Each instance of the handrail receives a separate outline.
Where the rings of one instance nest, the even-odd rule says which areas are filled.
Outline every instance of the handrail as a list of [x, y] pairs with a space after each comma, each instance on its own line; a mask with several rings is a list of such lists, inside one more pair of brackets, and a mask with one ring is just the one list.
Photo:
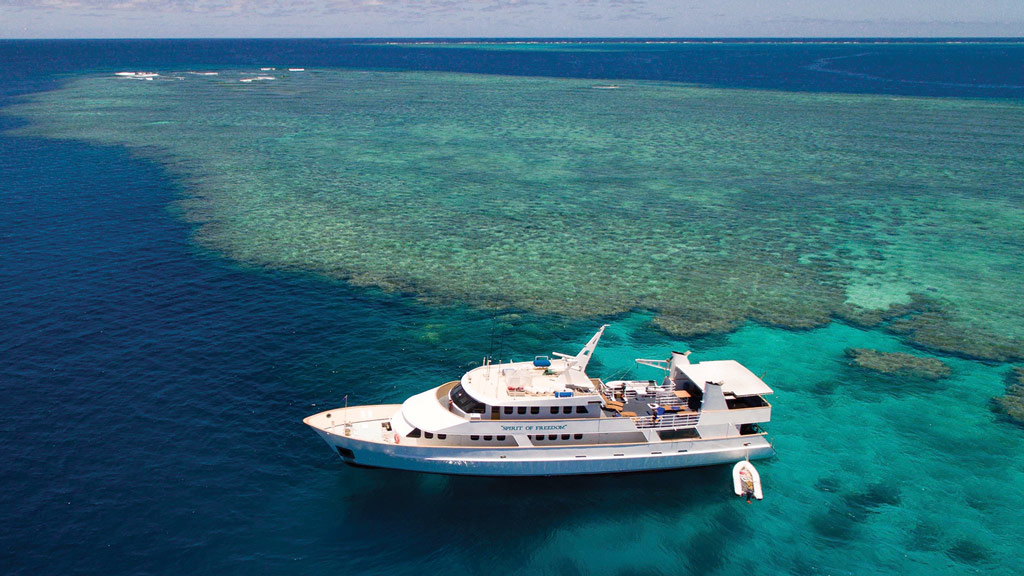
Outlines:
[[653, 416], [640, 416], [632, 418], [637, 428], [651, 428], [658, 429], [675, 428], [687, 426], [695, 426], [699, 419], [700, 414], [694, 413], [685, 415], [673, 414], [667, 414], [656, 418]]
[[730, 408], [714, 410], [702, 410], [703, 413], [735, 413], [740, 411], [749, 410], [762, 410], [768, 408], [772, 408], [771, 404], [766, 402], [765, 405], [759, 406], [739, 408]]

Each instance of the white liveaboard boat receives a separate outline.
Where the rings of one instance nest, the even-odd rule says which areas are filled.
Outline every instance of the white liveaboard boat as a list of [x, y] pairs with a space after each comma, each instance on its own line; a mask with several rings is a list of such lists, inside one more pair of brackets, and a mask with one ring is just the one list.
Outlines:
[[602, 382], [585, 374], [586, 367], [606, 326], [602, 327], [576, 356], [556, 354], [521, 362], [485, 363], [453, 381], [414, 396], [400, 404], [356, 406], [328, 410], [303, 419], [350, 465], [450, 474], [505, 476], [571, 475], [654, 470], [719, 464], [769, 457], [776, 453], [759, 425], [770, 420], [772, 407], [763, 397], [773, 392], [763, 381], [735, 360], [690, 362], [689, 353], [673, 352], [668, 360], [636, 360], [641, 364], [665, 370], [668, 374], [660, 384], [652, 380]]

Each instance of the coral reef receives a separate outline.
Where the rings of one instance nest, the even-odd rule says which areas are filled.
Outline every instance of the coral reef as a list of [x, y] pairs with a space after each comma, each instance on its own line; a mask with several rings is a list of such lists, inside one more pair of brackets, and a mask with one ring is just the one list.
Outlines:
[[144, 83], [111, 76], [85, 76], [5, 110], [29, 120], [18, 133], [123, 146], [161, 163], [180, 179], [191, 196], [180, 203], [201, 244], [248, 264], [312, 271], [359, 285], [408, 294], [424, 300], [574, 317], [610, 316], [630, 311], [648, 312], [659, 329], [681, 337], [727, 332], [748, 321], [793, 329], [817, 328], [836, 318], [861, 326], [881, 326], [919, 347], [978, 359], [1008, 361], [1024, 358], [1024, 316], [1014, 297], [1024, 263], [1024, 203], [1018, 196], [1024, 168], [1017, 160], [1024, 143], [1024, 107], [1014, 103], [728, 90], [638, 82], [619, 90], [592, 90], [590, 80], [498, 77], [440, 73], [322, 70], [312, 74], [279, 73], [275, 82], [241, 83], [245, 70], [224, 70], [218, 76], [168, 75]]
[[1019, 425], [1024, 426], [1024, 368], [1020, 367], [1014, 367], [1007, 377], [1006, 390], [1004, 394], [993, 399], [993, 409], [998, 413], [1006, 417]]
[[971, 327], [958, 317], [954, 310], [935, 299], [918, 293], [911, 293], [910, 302], [894, 304], [885, 309], [867, 309], [845, 303], [836, 312], [837, 317], [853, 325], [864, 327], [883, 327], [886, 331], [903, 336], [910, 344], [927, 350], [979, 360], [1003, 362], [1019, 361], [1024, 357], [1024, 339], [1009, 337], [1000, 337], [978, 327]]
[[860, 367], [884, 374], [906, 376], [935, 380], [949, 376], [952, 372], [949, 366], [939, 359], [915, 356], [910, 354], [881, 352], [873, 349], [855, 348], [848, 348], [845, 353], [851, 359], [852, 363]]

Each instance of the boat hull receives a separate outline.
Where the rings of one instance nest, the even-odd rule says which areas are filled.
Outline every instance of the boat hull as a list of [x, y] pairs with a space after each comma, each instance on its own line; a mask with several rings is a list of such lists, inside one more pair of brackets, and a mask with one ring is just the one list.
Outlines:
[[318, 433], [349, 465], [454, 475], [505, 476], [548, 476], [602, 474], [674, 469], [731, 463], [746, 459], [769, 458], [776, 453], [764, 436], [758, 435], [711, 439], [693, 439], [635, 444], [561, 446], [555, 447], [476, 448], [417, 446], [368, 441], [317, 429]]

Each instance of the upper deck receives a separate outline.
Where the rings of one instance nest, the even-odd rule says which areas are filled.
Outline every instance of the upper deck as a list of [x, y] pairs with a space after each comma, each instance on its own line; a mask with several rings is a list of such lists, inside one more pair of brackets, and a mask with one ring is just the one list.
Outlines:
[[566, 399], [581, 396], [597, 397], [598, 391], [597, 387], [579, 366], [574, 366], [562, 359], [554, 359], [547, 366], [537, 365], [532, 361], [485, 365], [472, 370], [464, 375], [461, 380], [462, 386], [473, 398], [482, 403], [490, 405], [505, 405], [547, 403], [541, 401], [558, 399], [567, 404], [575, 403]]
[[[554, 353], [555, 359], [539, 356], [532, 361], [492, 364], [488, 363], [465, 374], [461, 380], [462, 389], [478, 403], [491, 406], [506, 406], [512, 404], [548, 404], [553, 402], [570, 406], [598, 398], [599, 389], [585, 373], [589, 361], [607, 325], [601, 327], [578, 354], [571, 356], [566, 354]], [[580, 396], [590, 398], [581, 401]]]

